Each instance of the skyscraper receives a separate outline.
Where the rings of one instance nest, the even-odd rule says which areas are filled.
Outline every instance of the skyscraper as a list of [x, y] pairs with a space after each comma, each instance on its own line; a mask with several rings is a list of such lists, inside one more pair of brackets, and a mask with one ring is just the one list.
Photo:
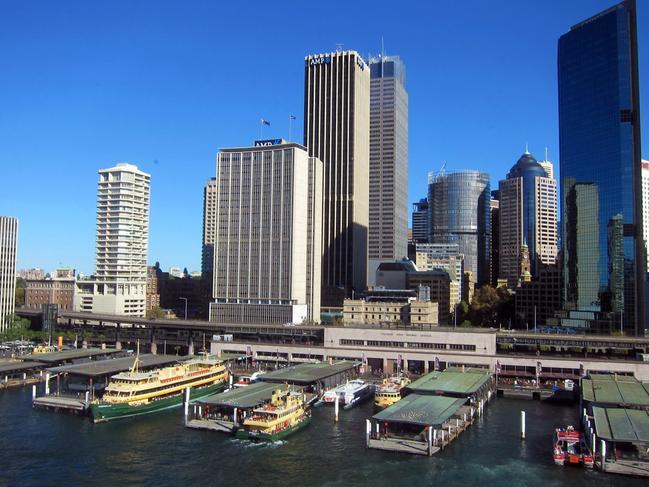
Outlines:
[[428, 202], [427, 198], [423, 198], [413, 204], [412, 221], [412, 241], [416, 243], [428, 243], [429, 235], [429, 215]]
[[18, 231], [18, 221], [16, 218], [0, 216], [0, 332], [5, 331], [10, 324], [10, 318], [14, 314], [15, 300], [16, 276], [17, 239]]
[[629, 334], [642, 334], [644, 327], [644, 281], [646, 263], [642, 227], [642, 202], [640, 142], [640, 115], [635, 0], [626, 0], [574, 26], [558, 40], [558, 65], [562, 217], [562, 242], [566, 309], [590, 311], [592, 319], [589, 326], [609, 331], [622, 329]]
[[215, 301], [210, 306], [210, 320], [222, 323], [254, 323], [269, 324], [300, 323], [305, 320], [320, 321], [320, 283], [322, 211], [322, 163], [317, 158], [309, 157], [304, 147], [298, 144], [283, 142], [272, 146], [224, 149], [217, 156], [216, 203], [216, 223], [213, 295]]
[[341, 306], [344, 298], [364, 289], [366, 284], [367, 262], [369, 167], [369, 133], [370, 81], [369, 69], [359, 54], [354, 51], [343, 51], [333, 53], [310, 55], [305, 58], [304, 145], [308, 148], [309, 156], [316, 157], [323, 162], [323, 215], [322, 306]]
[[98, 313], [121, 314], [144, 317], [146, 310], [147, 256], [148, 248], [150, 193], [150, 175], [140, 170], [133, 164], [120, 163], [113, 167], [99, 171], [97, 207], [96, 271], [92, 279], [78, 279], [74, 300], [75, 310]]
[[216, 178], [211, 178], [205, 185], [203, 193], [203, 220], [202, 243], [201, 277], [207, 286], [207, 295], [211, 296], [214, 260], [214, 246], [216, 235], [216, 205], [217, 185]]
[[[649, 242], [649, 161], [643, 159], [641, 163], [642, 169], [641, 174], [642, 186], [643, 230], [645, 245]], [[649, 250], [647, 253], [647, 268], [649, 268]]]
[[464, 255], [464, 272], [471, 272], [476, 283], [480, 285], [488, 283], [490, 274], [490, 191], [489, 174], [477, 171], [461, 171], [437, 176], [429, 175], [429, 191], [428, 195], [430, 243], [458, 244], [460, 253]]
[[382, 261], [391, 261], [402, 258], [407, 255], [408, 199], [408, 95], [405, 88], [405, 66], [398, 56], [380, 56], [369, 59], [371, 80], [370, 93], [369, 205], [368, 269], [367, 274], [368, 285], [375, 285], [376, 270]]
[[500, 222], [499, 237], [499, 278], [507, 280], [507, 285], [511, 288], [516, 287], [520, 277], [521, 251], [526, 244], [529, 254], [532, 276], [537, 276], [540, 264], [554, 265], [557, 254], [557, 194], [556, 181], [549, 176], [548, 171], [552, 174], [552, 163], [544, 160], [545, 168], [526, 150], [509, 172], [506, 179], [499, 182], [499, 218]]

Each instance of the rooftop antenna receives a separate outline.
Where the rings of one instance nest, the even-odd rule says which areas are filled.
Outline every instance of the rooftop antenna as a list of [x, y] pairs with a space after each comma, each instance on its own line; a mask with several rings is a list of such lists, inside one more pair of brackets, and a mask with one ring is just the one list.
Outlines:
[[381, 36], [381, 57], [382, 59], [385, 58], [384, 40], [383, 36]]
[[548, 148], [546, 145], [545, 150], [545, 161], [548, 161]]
[[527, 141], [525, 144], [525, 153], [528, 154], [529, 154], [528, 145]]
[[339, 53], [342, 51], [342, 48], [344, 44], [342, 43], [336, 43], [336, 52]]

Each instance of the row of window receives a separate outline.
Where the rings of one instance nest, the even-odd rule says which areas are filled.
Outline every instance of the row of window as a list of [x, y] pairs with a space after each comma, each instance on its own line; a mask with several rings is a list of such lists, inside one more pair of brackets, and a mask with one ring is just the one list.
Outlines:
[[353, 346], [385, 347], [390, 348], [411, 348], [439, 350], [476, 351], [476, 346], [472, 344], [450, 344], [440, 343], [418, 342], [385, 341], [381, 340], [367, 340], [367, 341], [359, 339], [340, 339], [340, 345]]

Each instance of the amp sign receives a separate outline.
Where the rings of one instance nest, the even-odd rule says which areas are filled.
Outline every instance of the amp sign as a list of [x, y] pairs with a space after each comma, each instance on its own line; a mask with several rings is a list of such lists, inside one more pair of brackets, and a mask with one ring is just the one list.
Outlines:
[[257, 147], [263, 147], [268, 146], [279, 145], [282, 143], [282, 139], [268, 139], [264, 140], [258, 140], [254, 141], [254, 146]]
[[323, 57], [316, 57], [309, 60], [308, 63], [311, 66], [325, 64], [330, 64], [331, 60], [331, 56], [325, 56]]

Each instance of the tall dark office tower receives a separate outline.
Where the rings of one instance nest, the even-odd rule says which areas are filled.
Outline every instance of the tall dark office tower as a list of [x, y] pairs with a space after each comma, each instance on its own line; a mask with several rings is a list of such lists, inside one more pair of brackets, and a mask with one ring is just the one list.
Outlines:
[[413, 204], [412, 221], [412, 241], [416, 243], [428, 243], [429, 237], [429, 222], [428, 209], [429, 207], [427, 198], [423, 198]]
[[579, 325], [604, 331], [621, 330], [628, 334], [639, 335], [644, 331], [644, 280], [646, 263], [642, 227], [640, 117], [635, 0], [627, 0], [574, 26], [560, 38], [558, 46], [558, 62], [562, 220], [562, 243], [566, 309], [590, 312], [590, 320]]
[[381, 56], [370, 58], [369, 63], [371, 79], [370, 108], [369, 196], [369, 220], [367, 285], [376, 285], [376, 270], [381, 262], [397, 260], [407, 256], [408, 201], [408, 97], [405, 87], [405, 66], [398, 56]]
[[434, 176], [430, 174], [428, 199], [430, 220], [430, 243], [458, 244], [460, 253], [464, 254], [465, 270], [472, 273], [474, 282], [480, 285], [489, 283], [490, 275], [490, 183], [488, 174], [476, 171], [462, 171]]
[[359, 54], [353, 50], [306, 56], [305, 61], [304, 144], [308, 149], [309, 156], [320, 158], [324, 167], [322, 253], [322, 307], [342, 306], [344, 298], [364, 289], [366, 284], [368, 223], [370, 70]]

